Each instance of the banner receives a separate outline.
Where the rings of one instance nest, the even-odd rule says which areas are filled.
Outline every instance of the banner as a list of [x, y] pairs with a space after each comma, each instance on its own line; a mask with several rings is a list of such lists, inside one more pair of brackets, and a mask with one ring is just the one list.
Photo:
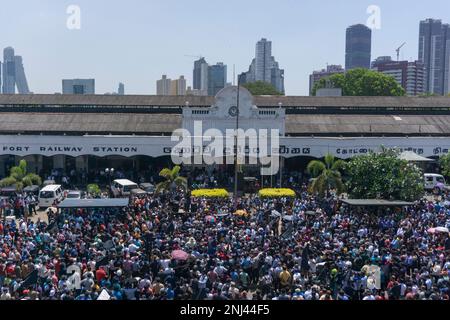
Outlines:
[[[11, 155], [22, 156], [37, 155], [48, 156], [63, 155], [75, 157], [86, 155], [102, 157], [111, 156], [122, 156], [126, 157], [141, 156], [157, 157], [166, 156], [171, 156], [172, 148], [176, 147], [176, 142], [172, 142], [170, 137], [146, 136], [60, 136], [4, 135], [0, 138], [0, 155]], [[279, 153], [283, 158], [290, 158], [302, 156], [320, 158], [330, 153], [341, 159], [345, 159], [375, 151], [379, 151], [381, 146], [389, 148], [397, 148], [403, 151], [412, 151], [424, 157], [438, 157], [449, 152], [450, 148], [450, 138], [428, 137], [375, 137], [350, 138], [292, 137], [281, 137]], [[208, 146], [207, 141], [203, 145]]]

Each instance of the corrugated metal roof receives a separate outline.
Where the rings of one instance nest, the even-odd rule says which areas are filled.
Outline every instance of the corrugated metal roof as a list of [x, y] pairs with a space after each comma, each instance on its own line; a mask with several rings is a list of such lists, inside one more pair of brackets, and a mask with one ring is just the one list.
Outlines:
[[56, 113], [0, 113], [0, 132], [65, 132], [69, 133], [73, 132], [90, 133], [94, 132], [103, 133], [134, 133], [138, 134], [153, 133], [162, 133], [171, 132], [179, 128], [182, 122], [181, 115], [155, 114], [96, 114], [66, 113], [62, 114]]
[[[12, 95], [0, 94], [0, 105], [70, 105], [75, 106], [80, 105], [95, 106], [148, 106], [185, 106], [187, 101], [190, 106], [210, 106], [214, 104], [215, 98], [210, 96], [167, 96], [145, 95], [64, 95], [58, 94], [48, 95], [37, 94], [27, 95]], [[450, 107], [450, 97], [318, 97], [296, 96], [255, 96], [255, 104], [260, 107], [270, 107], [279, 106], [279, 102], [284, 107], [416, 107], [420, 108], [429, 107]]]
[[178, 96], [122, 95], [78, 95], [44, 94], [18, 95], [0, 94], [0, 105], [70, 105], [75, 106], [79, 105], [92, 106], [98, 105], [99, 106], [185, 106], [187, 102], [192, 106], [211, 106], [214, 102], [214, 97], [200, 96]]
[[283, 97], [269, 96], [257, 96], [255, 99], [255, 104], [260, 107], [277, 106], [281, 103], [283, 107], [416, 107], [420, 108], [429, 107], [450, 107], [450, 97], [318, 97], [296, 96], [287, 96]]
[[[73, 133], [134, 133], [138, 134], [161, 133], [170, 133], [182, 127], [182, 116], [178, 114], [105, 114], [91, 113], [87, 114], [79, 113], [0, 113], [0, 132], [4, 133], [35, 132], [39, 133], [64, 132], [68, 134]], [[286, 115], [286, 133], [290, 135], [370, 135], [376, 134], [381, 135], [450, 135], [450, 115], [431, 116], [403, 115], [401, 117], [377, 115]]]
[[432, 116], [408, 115], [403, 115], [399, 117], [388, 115], [288, 115], [286, 119], [286, 132], [290, 134], [322, 134], [326, 133], [341, 134], [398, 134], [402, 135], [415, 134], [433, 135], [440, 134], [450, 134], [450, 116], [446, 115]]

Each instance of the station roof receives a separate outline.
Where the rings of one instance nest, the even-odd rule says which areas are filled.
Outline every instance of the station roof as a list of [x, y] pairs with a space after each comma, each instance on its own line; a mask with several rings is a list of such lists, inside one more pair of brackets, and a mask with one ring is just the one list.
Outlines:
[[170, 133], [179, 128], [182, 123], [181, 115], [161, 114], [94, 114], [90, 113], [86, 114], [78, 113], [0, 113], [0, 133], [65, 133], [69, 134], [74, 133], [92, 133], [121, 134], [128, 133], [145, 134]]
[[341, 135], [374, 135], [372, 134], [385, 135], [391, 134], [398, 135], [450, 135], [450, 115], [403, 115], [399, 116], [387, 115], [358, 115], [338, 114], [334, 115], [314, 114], [302, 114], [300, 115], [286, 115], [286, 132], [293, 135], [304, 135], [325, 133]]
[[[71, 106], [153, 106], [182, 107], [187, 105], [192, 106], [201, 106], [208, 107], [214, 104], [216, 98], [212, 96], [168, 96], [146, 95], [78, 95], [44, 94], [16, 95], [4, 94], [0, 96], [0, 105], [31, 105], [40, 106], [44, 105]], [[320, 97], [298, 96], [254, 96], [254, 102], [259, 107], [278, 107], [280, 103], [284, 107], [300, 107], [313, 108], [336, 107], [354, 107], [358, 108], [373, 107], [402, 108], [406, 107], [411, 108], [450, 108], [450, 98], [446, 97]]]
[[9, 94], [0, 95], [0, 105], [47, 105], [94, 106], [185, 106], [187, 101], [192, 106], [211, 106], [214, 102], [214, 97], [202, 96], [179, 96], [135, 95], [73, 95], [51, 94], [13, 95]]
[[[59, 134], [63, 133], [72, 134], [138, 134], [142, 135], [161, 134], [170, 134], [175, 130], [182, 127], [182, 114], [170, 114], [154, 113], [148, 114], [120, 113], [36, 113], [24, 112], [20, 113], [6, 112], [0, 112], [0, 134], [15, 134], [19, 133], [26, 134]], [[322, 136], [326, 135], [361, 136], [367, 135], [424, 136], [450, 136], [450, 115], [404, 115], [400, 116], [380, 115], [347, 115], [301, 114], [301, 115], [286, 115], [286, 134], [294, 136]]]
[[[133, 134], [142, 135], [169, 134], [182, 126], [182, 110], [185, 106], [196, 107], [209, 107], [215, 103], [215, 97], [209, 96], [92, 95], [81, 95], [41, 94], [19, 95], [0, 94], [0, 134], [102, 134]], [[293, 136], [389, 136], [450, 136], [450, 97], [317, 97], [295, 96], [254, 96], [254, 103], [259, 107], [277, 107], [281, 104], [286, 110], [286, 134]]]

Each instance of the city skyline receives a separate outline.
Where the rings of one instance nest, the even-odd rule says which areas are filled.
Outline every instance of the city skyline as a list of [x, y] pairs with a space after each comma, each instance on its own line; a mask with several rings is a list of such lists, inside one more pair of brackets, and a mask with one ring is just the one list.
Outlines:
[[[411, 6], [409, 1], [398, 1], [394, 3], [384, 0], [375, 2], [348, 0], [345, 5], [331, 1], [323, 1], [328, 10], [317, 9], [313, 1], [298, 2], [287, 0], [279, 2], [270, 13], [264, 9], [264, 1], [249, 1], [244, 4], [237, 1], [243, 8], [236, 11], [228, 5], [217, 18], [214, 33], [204, 29], [208, 22], [199, 18], [217, 11], [217, 5], [204, 0], [198, 0], [188, 4], [180, 1], [139, 1], [139, 6], [97, 1], [93, 3], [84, 0], [76, 1], [81, 9], [81, 30], [67, 30], [66, 25], [66, 8], [70, 3], [66, 1], [56, 4], [49, 0], [33, 3], [20, 1], [5, 4], [0, 14], [0, 27], [13, 31], [4, 34], [0, 43], [1, 48], [12, 46], [24, 57], [25, 68], [30, 88], [34, 93], [54, 93], [60, 91], [60, 81], [64, 78], [96, 78], [97, 93], [111, 92], [120, 80], [127, 85], [127, 94], [155, 94], [154, 82], [163, 74], [185, 74], [190, 85], [194, 59], [185, 55], [202, 55], [209, 61], [221, 61], [228, 66], [228, 79], [232, 79], [234, 64], [237, 75], [248, 70], [248, 65], [254, 55], [254, 43], [264, 37], [273, 42], [273, 51], [282, 68], [286, 70], [285, 83], [286, 95], [309, 95], [309, 75], [312, 71], [321, 69], [327, 64], [345, 64], [345, 30], [351, 25], [366, 22], [370, 15], [366, 10], [373, 3], [381, 8], [381, 30], [373, 30], [372, 57], [389, 55], [394, 56], [396, 48], [403, 42], [407, 42], [401, 53], [401, 60], [418, 60], [419, 22], [429, 18], [440, 19], [444, 22], [450, 22], [449, 9], [450, 5], [447, 1], [437, 0]], [[181, 33], [175, 28], [164, 30], [156, 27], [163, 20], [185, 27]], [[283, 18], [283, 24], [278, 23], [279, 19], [268, 19], [275, 16]], [[244, 8], [255, 7], [255, 11], [250, 14]], [[408, 15], [398, 15], [403, 10], [408, 10]], [[166, 40], [170, 38], [174, 40], [170, 45]]]

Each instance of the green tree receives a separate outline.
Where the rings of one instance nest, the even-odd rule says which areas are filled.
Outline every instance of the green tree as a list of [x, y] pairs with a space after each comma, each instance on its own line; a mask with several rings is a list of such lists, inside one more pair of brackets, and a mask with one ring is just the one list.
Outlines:
[[424, 193], [423, 174], [417, 166], [405, 160], [399, 159], [399, 152], [395, 150], [382, 148], [382, 151], [378, 153], [371, 153], [353, 158], [346, 166], [347, 188], [351, 198], [374, 199], [395, 200], [414, 201], [419, 199]]
[[341, 160], [337, 160], [333, 155], [327, 154], [324, 159], [324, 162], [317, 160], [312, 161], [308, 164], [307, 169], [308, 173], [313, 177], [313, 179], [310, 185], [310, 192], [317, 193], [321, 196], [325, 196], [331, 189], [336, 189], [337, 193], [340, 194], [344, 191], [345, 187], [342, 181], [341, 171], [345, 166], [345, 162]]
[[450, 153], [448, 153], [440, 157], [439, 162], [442, 174], [446, 176], [446, 177], [450, 177]]
[[184, 191], [187, 191], [187, 180], [186, 178], [179, 175], [180, 170], [181, 170], [180, 166], [176, 166], [172, 169], [166, 168], [161, 171], [159, 175], [165, 179], [166, 180], [160, 183], [156, 186], [156, 193], [160, 193], [165, 191], [169, 191], [172, 187], [176, 186], [177, 187], [182, 187]]
[[372, 70], [362, 69], [354, 69], [342, 74], [336, 74], [318, 81], [313, 88], [313, 95], [315, 96], [318, 90], [330, 86], [334, 88], [341, 88], [343, 96], [405, 96], [406, 93], [403, 87], [399, 84], [396, 81], [393, 77]]
[[257, 82], [248, 83], [241, 85], [244, 87], [248, 90], [249, 90], [252, 95], [272, 95], [279, 96], [283, 95], [281, 92], [277, 91], [277, 89], [272, 85], [268, 83], [261, 81], [255, 81]]
[[0, 187], [3, 187], [15, 185], [18, 191], [22, 191], [24, 187], [35, 185], [42, 185], [42, 179], [38, 175], [31, 173], [27, 173], [27, 163], [25, 160], [21, 160], [18, 166], [15, 166], [10, 169], [10, 175], [0, 181]]

